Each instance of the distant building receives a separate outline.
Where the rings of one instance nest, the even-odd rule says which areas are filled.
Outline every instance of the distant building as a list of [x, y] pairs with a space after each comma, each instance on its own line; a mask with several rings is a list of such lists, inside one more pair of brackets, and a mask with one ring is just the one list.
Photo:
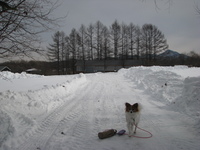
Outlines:
[[40, 74], [41, 72], [42, 71], [35, 68], [30, 68], [32, 69], [28, 69], [24, 72], [28, 73], [33, 74]]
[[139, 60], [88, 60], [84, 61], [82, 60], [78, 60], [76, 64], [76, 72], [78, 73], [82, 72], [86, 73], [103, 72], [113, 72], [117, 71], [122, 68], [129, 68], [134, 66], [138, 66], [142, 65], [142, 62]]
[[5, 71], [11, 71], [11, 69], [9, 67], [5, 66], [0, 66], [0, 72]]

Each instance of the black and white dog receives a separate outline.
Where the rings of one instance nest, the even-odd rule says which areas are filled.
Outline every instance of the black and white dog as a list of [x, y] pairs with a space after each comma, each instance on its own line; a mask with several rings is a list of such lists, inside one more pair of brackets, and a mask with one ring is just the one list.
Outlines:
[[129, 137], [131, 137], [133, 133], [133, 128], [135, 125], [134, 133], [136, 133], [136, 131], [138, 124], [140, 120], [140, 112], [142, 108], [140, 103], [136, 103], [132, 105], [128, 103], [125, 103], [125, 110], [127, 125], [128, 130], [129, 134]]

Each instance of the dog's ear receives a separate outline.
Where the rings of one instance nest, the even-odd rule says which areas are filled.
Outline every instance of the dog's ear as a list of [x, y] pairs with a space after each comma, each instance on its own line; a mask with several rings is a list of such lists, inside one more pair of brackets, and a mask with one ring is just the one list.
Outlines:
[[139, 110], [139, 105], [140, 104], [136, 103], [132, 105], [134, 112], [138, 112]]
[[132, 105], [126, 102], [125, 105], [126, 107], [130, 107]]
[[134, 103], [136, 104], [133, 104], [133, 107], [138, 108], [138, 103]]
[[125, 111], [128, 112], [131, 106], [129, 103], [125, 103]]

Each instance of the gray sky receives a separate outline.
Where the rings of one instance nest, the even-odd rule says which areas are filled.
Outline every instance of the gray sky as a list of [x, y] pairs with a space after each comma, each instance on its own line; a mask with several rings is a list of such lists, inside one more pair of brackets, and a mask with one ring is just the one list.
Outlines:
[[157, 9], [154, 0], [63, 0], [62, 5], [56, 10], [54, 14], [58, 17], [63, 15], [68, 14], [67, 18], [62, 22], [62, 26], [54, 31], [47, 33], [43, 36], [46, 41], [42, 44], [49, 45], [46, 43], [52, 43], [52, 39], [51, 36], [57, 31], [64, 31], [68, 36], [71, 31], [74, 28], [78, 30], [83, 23], [87, 28], [90, 23], [96, 23], [98, 20], [108, 27], [117, 19], [119, 23], [123, 23], [128, 24], [132, 22], [133, 24], [141, 26], [146, 23], [150, 23], [157, 26], [159, 30], [163, 32], [167, 40], [169, 45], [169, 49], [177, 51], [181, 53], [184, 52], [195, 51], [200, 53], [200, 14], [197, 13], [195, 9], [196, 4], [200, 5], [200, 0], [172, 0], [168, 3], [169, 0], [157, 0]]

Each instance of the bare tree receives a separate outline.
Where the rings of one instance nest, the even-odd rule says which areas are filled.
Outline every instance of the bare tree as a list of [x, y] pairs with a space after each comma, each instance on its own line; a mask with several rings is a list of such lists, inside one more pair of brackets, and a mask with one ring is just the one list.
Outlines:
[[31, 52], [39, 52], [41, 49], [39, 44], [41, 40], [38, 35], [43, 32], [46, 31], [52, 27], [52, 26], [57, 25], [57, 19], [53, 19], [52, 20], [51, 15], [53, 12], [58, 6], [58, 2], [53, 2], [50, 0], [14, 0], [1, 0], [0, 3], [0, 58], [3, 58], [8, 57], [14, 55], [28, 55], [30, 51]]
[[195, 9], [198, 14], [200, 15], [200, 9], [198, 5], [198, 3], [195, 4]]
[[[175, 0], [152, 0], [152, 3], [153, 1], [155, 5], [155, 9], [158, 10], [160, 9], [160, 7], [158, 3], [159, 1], [167, 5], [167, 6], [170, 12], [170, 8], [173, 4], [173, 1]], [[196, 12], [200, 15], [200, 9], [197, 2], [194, 1], [195, 8], [194, 8]], [[140, 1], [144, 2], [147, 0], [141, 0]], [[191, 2], [193, 2], [192, 0]]]
[[102, 50], [103, 48], [102, 52], [103, 50], [103, 57], [105, 60], [109, 58], [107, 57], [111, 57], [111, 46], [110, 33], [107, 27], [105, 26], [104, 25], [103, 32], [103, 38], [102, 36], [103, 45]]
[[129, 38], [130, 40], [129, 35], [129, 27], [125, 24], [123, 23], [121, 26], [121, 53], [122, 59], [128, 59], [129, 53], [129, 49], [130, 42]]
[[134, 47], [136, 43], [136, 26], [132, 23], [130, 23], [128, 27], [129, 29], [128, 33], [130, 41], [129, 47], [132, 59], [133, 59], [134, 53]]
[[200, 54], [197, 53], [193, 51], [190, 52], [186, 55], [190, 56], [186, 59], [189, 59], [187, 60], [189, 65], [200, 67]]
[[47, 47], [48, 51], [48, 53], [47, 54], [50, 61], [55, 62], [53, 61], [57, 62], [57, 68], [56, 66], [58, 74], [62, 73], [59, 71], [62, 70], [63, 75], [64, 73], [64, 66], [65, 50], [65, 36], [64, 32], [57, 31], [52, 37], [53, 41], [53, 44], [49, 44], [49, 47]]
[[112, 42], [113, 42], [114, 56], [115, 59], [118, 59], [119, 55], [119, 45], [121, 38], [121, 27], [116, 19], [113, 24], [111, 26], [110, 30]]
[[164, 36], [164, 35], [155, 25], [149, 24], [144, 24], [142, 28], [142, 43], [143, 53], [145, 50], [146, 59], [149, 60], [156, 59], [156, 55], [168, 49], [167, 41]]
[[88, 54], [88, 58], [89, 60], [93, 60], [94, 58], [94, 45], [93, 47], [94, 43], [94, 25], [92, 24], [90, 24], [89, 27], [88, 27], [86, 32], [87, 36], [87, 42], [89, 51]]
[[[158, 10], [160, 9], [160, 7], [158, 3], [160, 1], [165, 4], [166, 4], [167, 8], [168, 6], [169, 11], [172, 4], [173, 4], [173, 0], [152, 0], [152, 1], [155, 5], [155, 9]], [[141, 0], [139, 1], [146, 2], [146, 0], [145, 0]]]
[[78, 33], [76, 34], [80, 35], [77, 37], [80, 37], [78, 43], [80, 46], [81, 52], [80, 53], [81, 57], [80, 55], [80, 60], [83, 60], [83, 67], [84, 69], [82, 70], [85, 70], [85, 66], [86, 54], [86, 50], [87, 48], [86, 47], [87, 43], [86, 45], [87, 41], [86, 28], [83, 24], [82, 24], [80, 28]]
[[79, 49], [79, 45], [81, 44], [78, 44], [78, 36], [79, 36], [76, 30], [77, 29], [72, 29], [72, 30], [69, 36], [67, 43], [68, 43], [68, 47], [69, 47], [72, 59], [72, 70], [74, 74], [76, 70], [75, 71], [75, 66], [77, 58], [78, 52], [77, 52]]
[[65, 70], [66, 72], [65, 68], [66, 68], [65, 64], [65, 60], [66, 56], [65, 58], [66, 54], [66, 44], [65, 37], [66, 39], [65, 34], [63, 31], [61, 32], [60, 33], [61, 38], [60, 36], [61, 51], [61, 55], [60, 53], [61, 57], [60, 60], [61, 58], [60, 62], [61, 60], [61, 68], [62, 74], [65, 74]]
[[135, 35], [136, 33], [135, 40], [136, 49], [136, 53], [137, 61], [140, 57], [141, 49], [141, 30], [139, 26], [136, 26], [135, 29]]
[[99, 21], [97, 21], [95, 25], [95, 40], [96, 42], [95, 47], [97, 54], [96, 58], [98, 59], [102, 59], [102, 47], [103, 43], [102, 45], [103, 30], [104, 25]]
[[81, 58], [84, 62], [86, 58], [86, 53], [85, 55], [86, 51], [86, 42], [87, 38], [86, 33], [86, 27], [82, 24], [79, 30], [79, 33], [78, 33], [80, 36], [80, 44], [79, 42], [81, 49]]

